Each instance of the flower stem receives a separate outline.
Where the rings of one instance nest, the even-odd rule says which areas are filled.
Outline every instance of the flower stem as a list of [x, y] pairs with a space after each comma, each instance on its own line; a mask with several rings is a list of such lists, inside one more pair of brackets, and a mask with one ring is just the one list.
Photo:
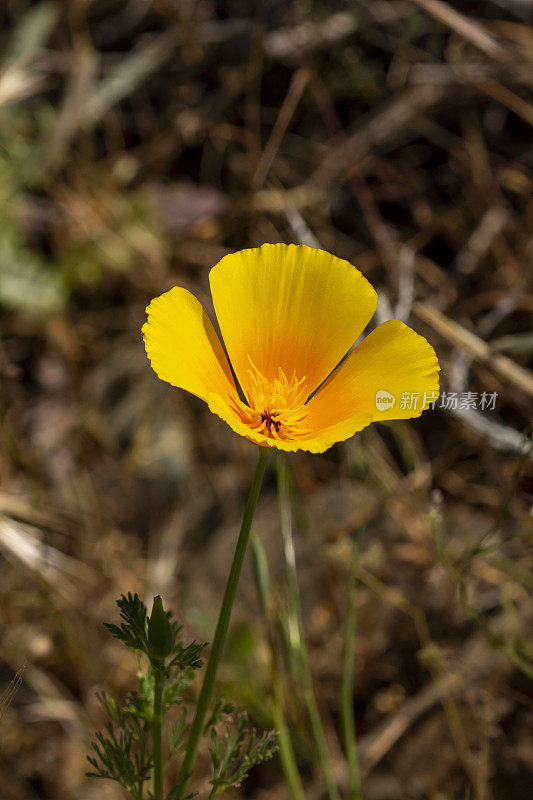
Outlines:
[[348, 768], [349, 800], [361, 800], [361, 787], [355, 729], [353, 703], [353, 689], [356, 621], [356, 599], [357, 575], [359, 556], [359, 543], [357, 535], [353, 542], [349, 580], [345, 640], [344, 647], [341, 694], [341, 717], [345, 752]]
[[231, 568], [229, 574], [210, 654], [196, 708], [195, 716], [191, 727], [180, 775], [178, 800], [182, 800], [186, 797], [194, 766], [200, 741], [204, 732], [204, 722], [212, 696], [217, 669], [222, 654], [234, 600], [256, 506], [268, 458], [268, 448], [259, 448], [259, 456], [257, 466], [245, 509]]
[[333, 774], [325, 736], [312, 684], [312, 680], [304, 634], [296, 567], [294, 545], [292, 533], [292, 518], [288, 467], [285, 459], [281, 454], [277, 463], [277, 475], [281, 528], [286, 566], [288, 587], [291, 642], [296, 654], [304, 698], [328, 794], [330, 800], [340, 800], [340, 795]]
[[164, 663], [154, 666], [154, 704], [152, 726], [152, 741], [153, 773], [152, 784], [154, 800], [163, 800], [163, 786], [162, 777], [163, 773], [162, 754], [162, 721], [163, 715], [162, 711], [163, 693], [165, 678]]

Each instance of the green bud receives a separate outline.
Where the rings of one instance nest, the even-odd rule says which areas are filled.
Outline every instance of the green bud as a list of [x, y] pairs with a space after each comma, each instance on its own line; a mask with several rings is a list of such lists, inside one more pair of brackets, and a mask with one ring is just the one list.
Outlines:
[[152, 611], [151, 615], [148, 621], [148, 644], [150, 655], [156, 659], [163, 659], [169, 655], [172, 651], [173, 643], [173, 636], [172, 627], [166, 612], [163, 608], [162, 599], [159, 595], [154, 597]]

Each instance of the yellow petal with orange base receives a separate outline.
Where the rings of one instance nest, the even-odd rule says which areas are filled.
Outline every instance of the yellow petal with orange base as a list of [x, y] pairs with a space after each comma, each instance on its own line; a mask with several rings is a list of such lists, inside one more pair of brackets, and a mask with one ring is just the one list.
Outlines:
[[323, 381], [349, 349], [368, 323], [377, 305], [377, 295], [370, 283], [349, 263], [326, 252], [301, 245], [266, 244], [258, 248], [244, 250], [225, 256], [210, 272], [210, 283], [216, 315], [233, 369], [247, 397], [251, 389], [250, 359], [258, 372], [271, 382], [277, 379], [279, 367], [290, 380], [294, 373], [298, 379], [304, 378], [309, 395]]
[[148, 319], [142, 329], [147, 354], [152, 366], [158, 377], [205, 400], [210, 392], [238, 398], [227, 359], [210, 319], [200, 303], [191, 293], [180, 287], [175, 288], [154, 299], [147, 308]]
[[377, 327], [351, 352], [343, 363], [334, 371], [308, 403], [310, 425], [319, 437], [321, 431], [342, 421], [356, 420], [362, 414], [370, 414], [373, 421], [380, 421], [418, 417], [438, 397], [439, 391], [438, 373], [440, 369], [435, 351], [425, 339], [399, 320], [390, 320]]

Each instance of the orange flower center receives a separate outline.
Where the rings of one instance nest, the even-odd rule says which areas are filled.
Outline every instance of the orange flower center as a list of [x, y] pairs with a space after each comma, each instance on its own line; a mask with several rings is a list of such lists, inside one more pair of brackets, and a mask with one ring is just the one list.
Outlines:
[[248, 407], [240, 402], [239, 411], [244, 423], [252, 429], [270, 438], [281, 440], [291, 440], [310, 433], [310, 429], [303, 426], [308, 414], [305, 402], [309, 394], [305, 383], [305, 377], [298, 379], [295, 372], [289, 380], [282, 369], [278, 367], [278, 377], [271, 381], [264, 377], [254, 364], [249, 354], [248, 359], [250, 363], [248, 389]]

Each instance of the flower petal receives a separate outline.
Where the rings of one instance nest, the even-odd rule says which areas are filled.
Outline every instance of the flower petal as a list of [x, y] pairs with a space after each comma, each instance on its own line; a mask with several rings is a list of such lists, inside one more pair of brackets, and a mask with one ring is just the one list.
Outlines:
[[328, 449], [337, 442], [350, 438], [353, 434], [372, 422], [372, 416], [368, 414], [363, 414], [332, 426], [322, 431], [317, 435], [311, 434], [294, 440], [274, 439], [248, 427], [222, 397], [214, 393], [208, 395], [207, 402], [211, 411], [223, 420], [238, 434], [245, 437], [255, 444], [262, 446], [274, 447], [280, 450], [292, 452], [299, 450], [304, 450], [314, 453], [321, 453]]
[[294, 372], [297, 378], [304, 378], [309, 394], [321, 383], [347, 352], [369, 321], [377, 305], [377, 295], [370, 283], [349, 263], [326, 252], [301, 245], [266, 244], [259, 248], [248, 249], [225, 256], [210, 272], [210, 284], [215, 309], [226, 348], [237, 377], [247, 397], [250, 385], [250, 359], [261, 374], [269, 381], [277, 379], [280, 366], [289, 380]]
[[309, 402], [309, 423], [319, 438], [321, 431], [344, 421], [357, 420], [362, 413], [371, 415], [373, 421], [418, 417], [438, 397], [439, 389], [438, 373], [440, 369], [435, 352], [427, 341], [399, 320], [390, 320], [377, 327], [353, 350], [342, 364], [332, 374]]
[[158, 377], [205, 400], [209, 392], [217, 392], [224, 396], [229, 394], [238, 397], [226, 356], [209, 317], [196, 297], [182, 287], [175, 287], [169, 291], [154, 299], [147, 308], [148, 319], [142, 329], [147, 354], [152, 366]]

